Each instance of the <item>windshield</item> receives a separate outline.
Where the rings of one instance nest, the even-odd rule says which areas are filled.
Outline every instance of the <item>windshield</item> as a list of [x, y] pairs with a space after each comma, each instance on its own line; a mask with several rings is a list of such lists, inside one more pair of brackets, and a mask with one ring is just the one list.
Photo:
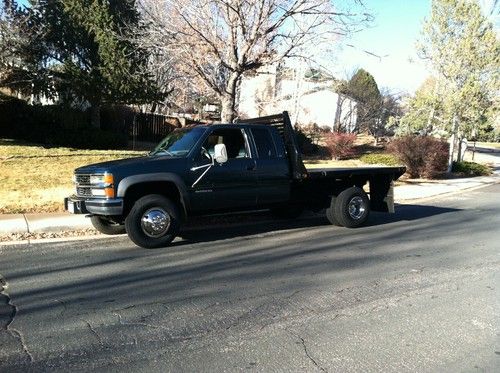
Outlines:
[[187, 155], [205, 131], [205, 128], [197, 127], [192, 127], [194, 128], [177, 129], [165, 137], [149, 155], [165, 154], [177, 157], [182, 157]]

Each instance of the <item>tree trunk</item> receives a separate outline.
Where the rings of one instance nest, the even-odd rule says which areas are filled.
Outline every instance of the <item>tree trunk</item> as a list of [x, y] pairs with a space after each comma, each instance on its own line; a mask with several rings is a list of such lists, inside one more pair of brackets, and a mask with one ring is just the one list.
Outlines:
[[232, 123], [236, 116], [236, 102], [237, 86], [241, 76], [241, 74], [236, 72], [231, 74], [227, 83], [226, 90], [221, 98], [222, 109], [221, 107], [221, 123]]
[[224, 95], [222, 98], [221, 117], [221, 122], [224, 123], [228, 123], [226, 124], [232, 123], [232, 122], [236, 116], [235, 107], [235, 98], [228, 95]]
[[101, 109], [100, 104], [92, 104], [91, 107], [90, 111], [91, 113], [91, 125], [93, 128], [100, 129], [100, 119]]
[[462, 143], [463, 139], [462, 136], [459, 136], [458, 139], [458, 146], [457, 157], [456, 161], [458, 162], [461, 162], [462, 160]]
[[452, 134], [449, 153], [448, 168], [448, 172], [449, 174], [452, 170], [453, 163], [454, 159], [454, 153], [455, 149], [456, 137], [458, 129], [458, 121], [457, 116], [458, 115], [454, 114], [453, 119], [453, 125]]
[[435, 109], [433, 106], [429, 114], [429, 116], [427, 121], [426, 134], [428, 134], [432, 133], [433, 129], [433, 122], [435, 114]]

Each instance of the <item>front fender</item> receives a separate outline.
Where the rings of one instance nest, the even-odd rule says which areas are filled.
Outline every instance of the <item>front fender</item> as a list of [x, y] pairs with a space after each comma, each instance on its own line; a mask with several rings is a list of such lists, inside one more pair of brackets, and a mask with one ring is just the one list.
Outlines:
[[146, 182], [150, 183], [153, 182], [170, 182], [174, 184], [177, 188], [179, 192], [181, 203], [186, 212], [189, 208], [190, 204], [188, 191], [186, 186], [183, 180], [177, 174], [171, 173], [150, 173], [146, 174], [142, 174], [130, 176], [126, 177], [119, 182], [117, 190], [117, 197], [124, 198], [128, 188], [136, 184]]

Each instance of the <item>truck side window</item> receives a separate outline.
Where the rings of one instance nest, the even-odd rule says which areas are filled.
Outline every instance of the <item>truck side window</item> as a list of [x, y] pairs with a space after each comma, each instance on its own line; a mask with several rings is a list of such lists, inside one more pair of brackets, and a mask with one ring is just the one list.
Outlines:
[[276, 158], [276, 150], [274, 142], [268, 129], [264, 128], [252, 128], [251, 131], [256, 145], [258, 156], [259, 158], [264, 159]]
[[204, 142], [203, 146], [213, 157], [214, 153], [214, 149], [216, 144], [222, 144], [222, 143], [226, 145], [227, 154], [229, 159], [240, 158], [245, 158], [249, 157], [247, 148], [246, 143], [241, 130], [237, 129], [217, 129], [212, 132]]

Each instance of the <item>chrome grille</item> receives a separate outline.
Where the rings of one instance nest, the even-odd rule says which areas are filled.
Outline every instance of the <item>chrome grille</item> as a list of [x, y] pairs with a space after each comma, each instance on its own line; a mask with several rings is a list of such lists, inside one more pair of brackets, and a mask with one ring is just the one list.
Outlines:
[[84, 185], [90, 185], [90, 175], [80, 174], [75, 174], [75, 179], [77, 184]]
[[90, 187], [77, 187], [76, 190], [77, 196], [89, 197], [93, 196], [92, 195]]

